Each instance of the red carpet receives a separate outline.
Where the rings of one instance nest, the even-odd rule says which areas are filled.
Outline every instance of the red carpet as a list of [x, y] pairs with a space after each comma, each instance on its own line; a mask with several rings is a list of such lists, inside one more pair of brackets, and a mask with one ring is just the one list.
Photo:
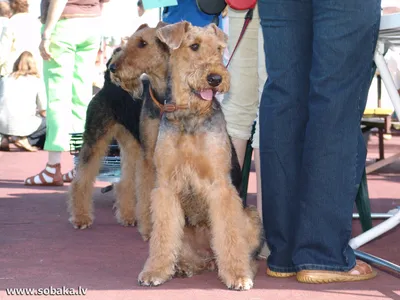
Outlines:
[[[46, 153], [0, 152], [0, 299], [25, 299], [26, 296], [6, 297], [5, 288], [46, 288], [50, 287], [87, 288], [87, 295], [77, 299], [96, 299], [169, 300], [214, 299], [245, 300], [315, 299], [322, 300], [329, 299], [354, 300], [400, 299], [400, 277], [381, 269], [375, 280], [365, 282], [323, 285], [307, 285], [298, 283], [293, 279], [272, 279], [264, 275], [265, 261], [260, 262], [261, 267], [252, 290], [244, 292], [229, 291], [218, 279], [216, 273], [208, 273], [187, 279], [175, 279], [159, 287], [153, 288], [145, 288], [139, 287], [136, 280], [146, 258], [148, 245], [141, 240], [136, 228], [124, 228], [117, 224], [112, 214], [113, 193], [101, 194], [99, 189], [107, 183], [97, 183], [94, 194], [96, 219], [92, 228], [87, 230], [74, 230], [67, 220], [66, 201], [67, 185], [59, 188], [46, 188], [24, 187], [23, 179], [36, 173], [42, 169], [46, 161]], [[400, 205], [400, 161], [368, 177], [371, 201], [374, 212], [385, 212]], [[360, 249], [400, 264], [400, 226], [384, 236], [366, 245]], [[400, 151], [400, 137], [387, 142], [387, 155]], [[249, 187], [249, 201], [255, 203], [255, 174], [252, 172]], [[66, 152], [63, 156], [63, 172], [68, 171], [72, 166], [72, 157]], [[370, 157], [376, 156], [376, 137], [370, 143]], [[360, 233], [359, 222], [354, 220], [354, 234]], [[54, 299], [70, 299], [70, 296], [60, 296]], [[27, 299], [43, 299], [43, 296], [31, 297]]]

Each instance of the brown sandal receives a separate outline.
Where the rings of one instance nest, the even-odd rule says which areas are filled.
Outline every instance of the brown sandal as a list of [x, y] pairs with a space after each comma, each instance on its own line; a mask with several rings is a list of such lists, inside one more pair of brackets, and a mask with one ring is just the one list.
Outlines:
[[62, 175], [63, 182], [68, 183], [72, 182], [72, 181], [74, 178], [76, 173], [75, 169], [70, 170], [69, 172]]
[[278, 278], [287, 278], [292, 277], [296, 275], [296, 272], [278, 272], [270, 270], [267, 266], [266, 274], [271, 277]]
[[39, 149], [31, 145], [26, 137], [22, 137], [20, 138], [19, 138], [14, 141], [14, 145], [19, 148], [30, 152], [35, 152]]
[[377, 274], [370, 265], [364, 262], [357, 260], [354, 268], [349, 271], [345, 272], [336, 271], [314, 270], [303, 270], [297, 273], [297, 281], [304, 283], [311, 283], [318, 284], [322, 283], [345, 282], [350, 282], [366, 280], [374, 278]]
[[[45, 169], [43, 170], [38, 174], [30, 177], [25, 180], [24, 184], [30, 186], [62, 186], [64, 182], [63, 183], [61, 172], [61, 168], [60, 164], [57, 164], [53, 165], [47, 164]], [[34, 180], [37, 179], [36, 181]]]

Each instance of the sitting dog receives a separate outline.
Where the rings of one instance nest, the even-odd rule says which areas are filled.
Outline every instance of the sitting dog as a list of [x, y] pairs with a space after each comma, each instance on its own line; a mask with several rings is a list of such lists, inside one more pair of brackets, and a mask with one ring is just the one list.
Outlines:
[[[114, 138], [119, 142], [121, 158], [121, 178], [116, 187], [117, 200], [115, 205], [116, 209], [116, 217], [119, 223], [126, 226], [135, 224], [136, 217], [135, 208], [135, 178], [136, 160], [138, 159], [140, 138], [139, 129], [139, 121], [142, 104], [143, 83], [140, 78], [143, 73], [147, 73], [150, 78], [155, 91], [160, 95], [164, 94], [166, 83], [166, 74], [169, 51], [156, 35], [156, 29], [165, 26], [161, 21], [156, 28], [150, 28], [145, 24], [140, 26], [136, 32], [131, 36], [123, 49], [117, 49], [108, 63], [104, 86], [94, 97], [88, 107], [82, 147], [79, 156], [79, 160], [76, 170], [76, 176], [72, 182], [69, 193], [69, 210], [71, 215], [70, 220], [74, 227], [83, 229], [90, 226], [93, 221], [92, 196], [93, 183], [99, 171], [101, 160], [107, 151], [111, 140]], [[122, 61], [130, 67], [128, 72], [116, 72]]]
[[[223, 51], [226, 46], [226, 35], [213, 24], [203, 28], [193, 26], [187, 22], [182, 22], [165, 26], [157, 30], [157, 35], [170, 49], [168, 88], [157, 138], [155, 144], [153, 161], [156, 172], [155, 185], [150, 197], [152, 226], [150, 242], [149, 256], [138, 279], [139, 284], [147, 286], [160, 285], [175, 275], [191, 273], [183, 257], [193, 264], [196, 259], [190, 259], [190, 255], [194, 255], [200, 261], [206, 262], [200, 269], [210, 267], [207, 263], [215, 258], [220, 278], [230, 289], [241, 290], [251, 289], [257, 268], [256, 256], [263, 242], [261, 221], [255, 207], [244, 208], [232, 178], [232, 157], [234, 150], [226, 129], [226, 123], [219, 103], [215, 98], [216, 92], [226, 93], [229, 88], [229, 74], [222, 62]], [[209, 245], [210, 251], [195, 252], [197, 237], [201, 237], [204, 250]]]
[[[151, 212], [150, 196], [156, 180], [156, 172], [154, 164], [154, 154], [161, 116], [165, 113], [170, 111], [171, 107], [168, 103], [165, 105], [165, 99], [160, 95], [159, 90], [166, 91], [166, 81], [164, 86], [160, 89], [160, 82], [156, 82], [156, 87], [150, 77], [150, 84], [144, 89], [143, 98], [143, 104], [141, 113], [139, 130], [141, 138], [141, 144], [139, 158], [137, 164], [135, 180], [136, 178], [137, 204], [136, 211], [137, 215], [138, 229], [144, 241], [149, 240], [152, 229]], [[238, 192], [240, 193], [242, 178], [242, 174], [237, 155], [230, 138], [229, 139], [232, 151], [231, 160], [231, 175], [232, 181]], [[128, 64], [120, 63], [121, 73], [129, 73], [129, 68], [134, 67]], [[193, 264], [194, 269], [202, 270], [202, 267], [197, 267]], [[198, 229], [192, 232], [199, 232]], [[129, 80], [129, 78], [124, 79]]]

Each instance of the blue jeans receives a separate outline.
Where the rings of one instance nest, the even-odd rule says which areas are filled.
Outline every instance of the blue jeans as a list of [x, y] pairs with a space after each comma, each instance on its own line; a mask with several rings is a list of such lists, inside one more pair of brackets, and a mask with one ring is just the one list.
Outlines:
[[258, 0], [259, 12], [263, 33], [268, 79], [264, 87], [260, 107], [260, 145], [263, 215], [266, 238], [271, 251], [267, 264], [271, 270], [279, 272], [290, 272], [310, 269], [348, 271], [355, 266], [355, 255], [348, 243], [351, 237], [352, 223], [352, 212], [362, 173], [365, 167], [366, 148], [360, 129], [360, 122], [365, 106], [372, 73], [372, 65], [380, 21], [380, 0]]

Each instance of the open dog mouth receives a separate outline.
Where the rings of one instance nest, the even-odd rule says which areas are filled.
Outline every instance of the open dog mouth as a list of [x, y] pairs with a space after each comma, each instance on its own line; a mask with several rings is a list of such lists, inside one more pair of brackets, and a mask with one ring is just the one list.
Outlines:
[[197, 90], [192, 89], [192, 93], [193, 93], [198, 97], [203, 100], [207, 101], [211, 101], [215, 97], [216, 91], [212, 89], [206, 89], [199, 91], [195, 91]]

